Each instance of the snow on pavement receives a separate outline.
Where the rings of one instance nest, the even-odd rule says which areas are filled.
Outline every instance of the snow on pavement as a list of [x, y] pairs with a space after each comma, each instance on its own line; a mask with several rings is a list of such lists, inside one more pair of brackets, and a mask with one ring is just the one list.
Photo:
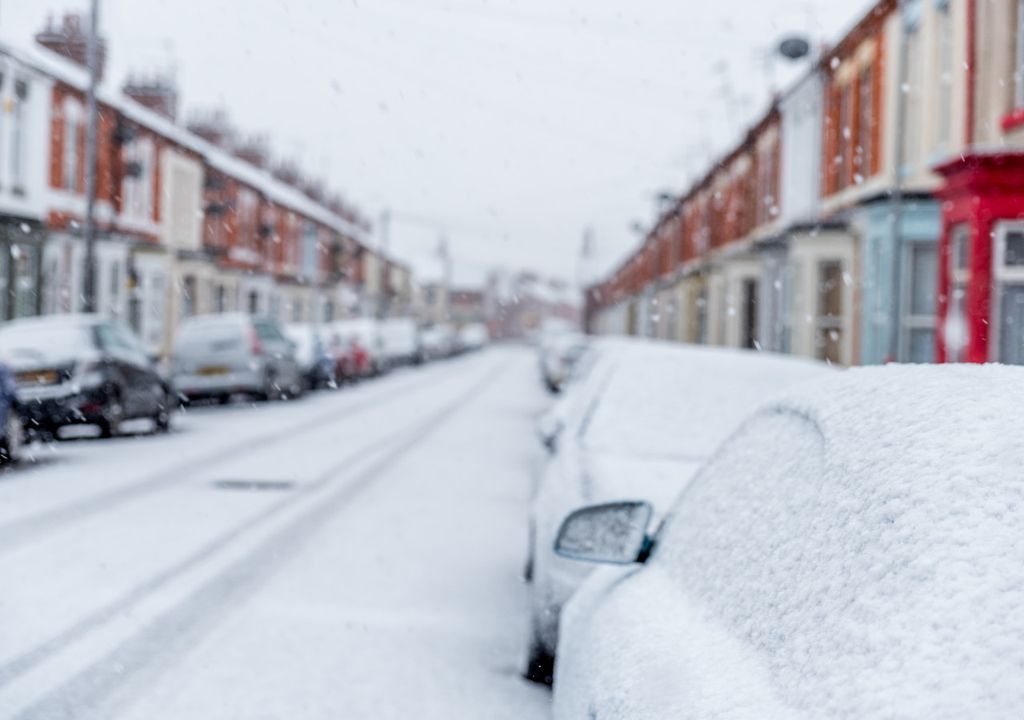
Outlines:
[[[3, 627], [6, 664], [0, 664], [0, 706], [19, 709], [11, 717], [522, 718], [546, 718], [549, 695], [518, 678], [525, 624], [524, 591], [520, 581], [530, 469], [538, 455], [531, 420], [545, 402], [529, 352], [495, 349], [481, 355], [393, 376], [359, 391], [382, 396], [422, 371], [416, 389], [347, 414], [339, 410], [355, 403], [342, 392], [309, 398], [305, 418], [339, 409], [337, 422], [317, 422], [291, 440], [263, 451], [251, 447], [214, 469], [191, 469], [184, 481], [62, 529], [0, 559], [31, 592], [3, 593], [0, 603], [6, 617], [30, 615], [24, 604], [38, 599], [49, 622]], [[298, 420], [297, 404], [264, 410], [264, 422], [258, 427], [243, 409], [194, 414], [183, 421], [207, 426], [202, 450], [217, 450], [208, 434], [216, 421], [238, 417], [239, 432], [220, 433], [225, 448], [263, 429], [276, 411], [283, 425]], [[281, 492], [210, 491], [210, 478], [253, 475], [259, 469], [264, 477], [292, 477], [296, 486]], [[39, 648], [39, 628], [49, 635], [64, 629], [68, 647], [22, 675], [3, 676], [27, 647]], [[109, 604], [135, 582], [150, 581], [177, 561], [184, 567], [155, 592], [124, 608]], [[146, 471], [182, 461], [178, 438], [152, 438]], [[103, 466], [96, 442], [58, 446], [85, 457], [60, 464], [67, 469], [80, 461], [98, 471]], [[55, 466], [35, 471], [56, 490]], [[347, 448], [365, 451], [337, 467]], [[17, 503], [17, 491], [5, 486], [6, 500]], [[51, 594], [39, 591], [41, 581], [60, 590]], [[88, 563], [87, 552], [98, 547], [102, 556]], [[156, 455], [161, 440], [173, 451]], [[32, 472], [17, 483], [30, 487]], [[195, 566], [182, 561], [196, 552]], [[105, 557], [114, 565], [106, 578]]]

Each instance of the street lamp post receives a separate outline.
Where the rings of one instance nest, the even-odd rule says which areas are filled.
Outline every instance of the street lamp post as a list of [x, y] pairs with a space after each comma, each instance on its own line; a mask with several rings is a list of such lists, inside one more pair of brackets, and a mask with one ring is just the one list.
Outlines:
[[389, 248], [389, 237], [390, 211], [386, 209], [381, 213], [380, 224], [379, 259], [380, 268], [379, 273], [380, 295], [378, 309], [378, 318], [383, 320], [387, 316], [388, 308], [388, 268], [387, 255]]
[[84, 274], [84, 308], [86, 312], [97, 312], [96, 289], [96, 263], [95, 254], [96, 234], [95, 211], [97, 188], [97, 136], [98, 112], [96, 96], [99, 68], [98, 26], [99, 0], [91, 0], [91, 9], [88, 29], [86, 58], [89, 74], [89, 80], [86, 96], [87, 113], [86, 124], [85, 169], [85, 187], [86, 203], [84, 223], [84, 235], [86, 252]]

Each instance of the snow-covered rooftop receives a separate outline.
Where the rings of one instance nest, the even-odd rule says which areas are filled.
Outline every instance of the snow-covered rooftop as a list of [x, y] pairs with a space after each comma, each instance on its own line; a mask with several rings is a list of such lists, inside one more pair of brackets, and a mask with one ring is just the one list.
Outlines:
[[[198, 136], [123, 94], [104, 85], [97, 89], [97, 97], [99, 101], [115, 109], [134, 122], [202, 156], [215, 168], [258, 190], [273, 201], [338, 232], [364, 241], [365, 232], [361, 227], [341, 217], [295, 188], [277, 179], [268, 171], [249, 164]], [[22, 46], [7, 39], [0, 39], [0, 54], [6, 54], [23, 64], [84, 92], [90, 79], [85, 69], [65, 58], [35, 45]]]

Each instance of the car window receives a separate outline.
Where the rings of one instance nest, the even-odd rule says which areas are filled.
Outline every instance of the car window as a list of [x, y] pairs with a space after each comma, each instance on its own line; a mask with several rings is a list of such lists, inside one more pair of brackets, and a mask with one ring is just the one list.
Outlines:
[[767, 648], [768, 662], [789, 663], [801, 652], [802, 628], [790, 626], [789, 619], [797, 607], [827, 596], [830, 578], [819, 574], [840, 559], [828, 556], [835, 527], [827, 521], [832, 514], [821, 509], [841, 501], [834, 488], [823, 488], [824, 442], [815, 425], [796, 415], [768, 413], [757, 416], [731, 438], [682, 493], [658, 534], [651, 564], [670, 573], [678, 590], [731, 631]]
[[256, 321], [254, 324], [257, 333], [261, 341], [281, 341], [285, 339], [278, 327], [272, 323], [265, 321]]

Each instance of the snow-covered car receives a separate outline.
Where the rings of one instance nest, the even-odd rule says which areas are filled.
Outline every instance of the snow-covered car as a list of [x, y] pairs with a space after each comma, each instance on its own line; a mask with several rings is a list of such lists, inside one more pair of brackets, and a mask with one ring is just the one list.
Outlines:
[[339, 377], [350, 380], [356, 380], [373, 376], [385, 370], [387, 366], [385, 359], [380, 323], [375, 318], [353, 318], [334, 322], [329, 330], [333, 335], [333, 345], [337, 350], [336, 359]]
[[414, 318], [387, 318], [380, 323], [380, 333], [383, 357], [388, 367], [394, 367], [422, 362], [423, 355], [418, 324]]
[[571, 376], [575, 365], [587, 348], [587, 337], [580, 333], [572, 332], [547, 335], [539, 348], [539, 362], [542, 379], [545, 385], [551, 392], [556, 393], [560, 391]]
[[540, 478], [531, 506], [527, 574], [530, 584], [531, 610], [526, 678], [549, 683], [557, 647], [560, 610], [591, 569], [558, 556], [552, 551], [559, 526], [569, 511], [584, 505], [640, 495], [653, 501], [657, 509], [663, 512], [700, 466], [742, 421], [768, 398], [784, 387], [832, 371], [823, 363], [746, 351], [621, 339], [596, 342], [591, 367], [559, 407], [557, 437], [548, 443], [555, 449]]
[[554, 696], [555, 718], [754, 718], [760, 719], [1003, 718], [1024, 716], [1024, 612], [1024, 566], [1019, 558], [1024, 539], [1024, 438], [1015, 424], [1024, 406], [1024, 369], [992, 366], [892, 366], [848, 371], [795, 388], [744, 423], [681, 494], [663, 525], [647, 537], [647, 503], [629, 503], [579, 510], [564, 523], [558, 538], [558, 552], [585, 560], [624, 564], [594, 573], [564, 610]]
[[295, 359], [302, 373], [306, 388], [314, 389], [335, 386], [335, 362], [324, 341], [324, 331], [322, 325], [311, 323], [295, 323], [284, 326], [284, 335], [294, 344]]
[[486, 325], [482, 323], [470, 323], [459, 328], [456, 337], [456, 344], [458, 352], [471, 352], [484, 348], [490, 339], [490, 334]]
[[296, 360], [294, 343], [287, 338], [278, 324], [269, 318], [240, 313], [196, 315], [183, 321], [176, 337], [171, 358], [172, 382], [179, 397], [189, 401], [204, 398], [215, 398], [224, 403], [228, 402], [234, 394], [243, 393], [263, 399], [301, 395], [303, 388], [302, 373]]
[[151, 417], [158, 431], [169, 428], [174, 401], [170, 389], [134, 334], [125, 327], [96, 315], [69, 314], [17, 319], [4, 324], [0, 329], [0, 354], [5, 357], [15, 378], [18, 401], [26, 420], [26, 427], [32, 434], [55, 437], [65, 426], [85, 424], [96, 426], [104, 437], [118, 433], [122, 421]]
[[17, 390], [14, 375], [5, 363], [0, 362], [0, 463], [11, 464], [19, 462], [22, 457], [26, 437], [25, 430], [25, 422], [20, 404], [17, 398]]
[[453, 327], [446, 323], [437, 323], [422, 329], [421, 338], [426, 359], [443, 359], [451, 356], [455, 349], [455, 332]]

